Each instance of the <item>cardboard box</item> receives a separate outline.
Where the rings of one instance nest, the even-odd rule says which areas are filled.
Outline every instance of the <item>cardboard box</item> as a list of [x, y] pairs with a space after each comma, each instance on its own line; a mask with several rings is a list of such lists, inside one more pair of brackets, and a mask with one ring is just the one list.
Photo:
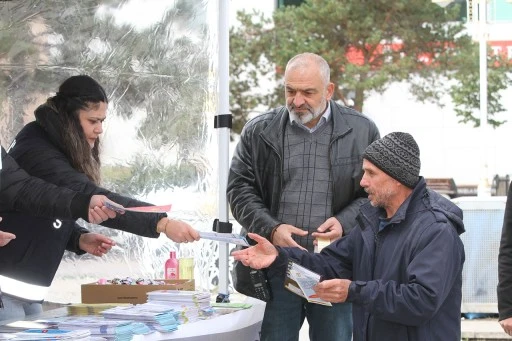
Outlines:
[[81, 295], [82, 303], [127, 303], [138, 304], [147, 302], [147, 292], [158, 290], [182, 290], [191, 291], [195, 290], [195, 280], [184, 279], [182, 280], [163, 280], [168, 284], [162, 285], [124, 285], [108, 284], [102, 285], [94, 283], [85, 284], [81, 285]]

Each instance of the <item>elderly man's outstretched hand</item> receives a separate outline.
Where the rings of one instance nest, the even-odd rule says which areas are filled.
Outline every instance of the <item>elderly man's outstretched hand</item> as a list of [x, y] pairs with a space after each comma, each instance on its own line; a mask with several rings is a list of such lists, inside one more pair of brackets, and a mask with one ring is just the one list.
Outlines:
[[250, 267], [254, 269], [259, 269], [268, 267], [274, 262], [278, 255], [278, 252], [274, 245], [273, 245], [265, 238], [256, 234], [252, 233], [248, 233], [248, 237], [252, 239], [257, 242], [257, 244], [245, 249], [232, 252], [234, 259], [240, 261], [245, 265]]

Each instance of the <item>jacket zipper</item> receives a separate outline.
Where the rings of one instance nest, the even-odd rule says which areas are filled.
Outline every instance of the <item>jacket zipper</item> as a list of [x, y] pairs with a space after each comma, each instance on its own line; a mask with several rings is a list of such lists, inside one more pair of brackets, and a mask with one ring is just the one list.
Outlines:
[[379, 231], [375, 232], [374, 233], [374, 239], [375, 245], [374, 249], [373, 262], [372, 275], [372, 279], [376, 278], [375, 277], [375, 270], [376, 266], [375, 266], [377, 258], [377, 256], [380, 250], [381, 245], [380, 242]]
[[[374, 251], [373, 260], [372, 265], [373, 263], [372, 272], [372, 277], [370, 278], [374, 279], [375, 277], [375, 273], [377, 256], [380, 251], [381, 244], [380, 241], [380, 231], [376, 231], [378, 232], [374, 232], [374, 240], [375, 244]], [[371, 334], [370, 325], [370, 321], [372, 314], [368, 312], [368, 316], [366, 326], [366, 336], [368, 340], [370, 340]]]

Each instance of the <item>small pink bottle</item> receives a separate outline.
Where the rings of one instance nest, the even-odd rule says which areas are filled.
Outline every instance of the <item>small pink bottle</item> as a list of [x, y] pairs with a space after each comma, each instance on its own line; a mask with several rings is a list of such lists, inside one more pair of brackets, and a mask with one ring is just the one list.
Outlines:
[[166, 261], [165, 266], [165, 279], [171, 280], [175, 280], [179, 279], [179, 262], [177, 258], [176, 257], [176, 252], [174, 251], [170, 251], [170, 258]]

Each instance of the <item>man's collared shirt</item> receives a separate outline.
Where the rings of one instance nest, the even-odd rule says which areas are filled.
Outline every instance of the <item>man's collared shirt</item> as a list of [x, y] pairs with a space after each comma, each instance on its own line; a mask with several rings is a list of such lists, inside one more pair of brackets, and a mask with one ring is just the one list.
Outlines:
[[328, 100], [327, 102], [327, 107], [325, 111], [318, 122], [314, 127], [310, 128], [305, 125], [301, 123], [299, 117], [290, 113], [289, 112], [290, 121], [292, 125], [295, 125], [311, 133], [315, 132], [315, 131], [321, 127], [330, 119], [331, 113], [330, 104]]

